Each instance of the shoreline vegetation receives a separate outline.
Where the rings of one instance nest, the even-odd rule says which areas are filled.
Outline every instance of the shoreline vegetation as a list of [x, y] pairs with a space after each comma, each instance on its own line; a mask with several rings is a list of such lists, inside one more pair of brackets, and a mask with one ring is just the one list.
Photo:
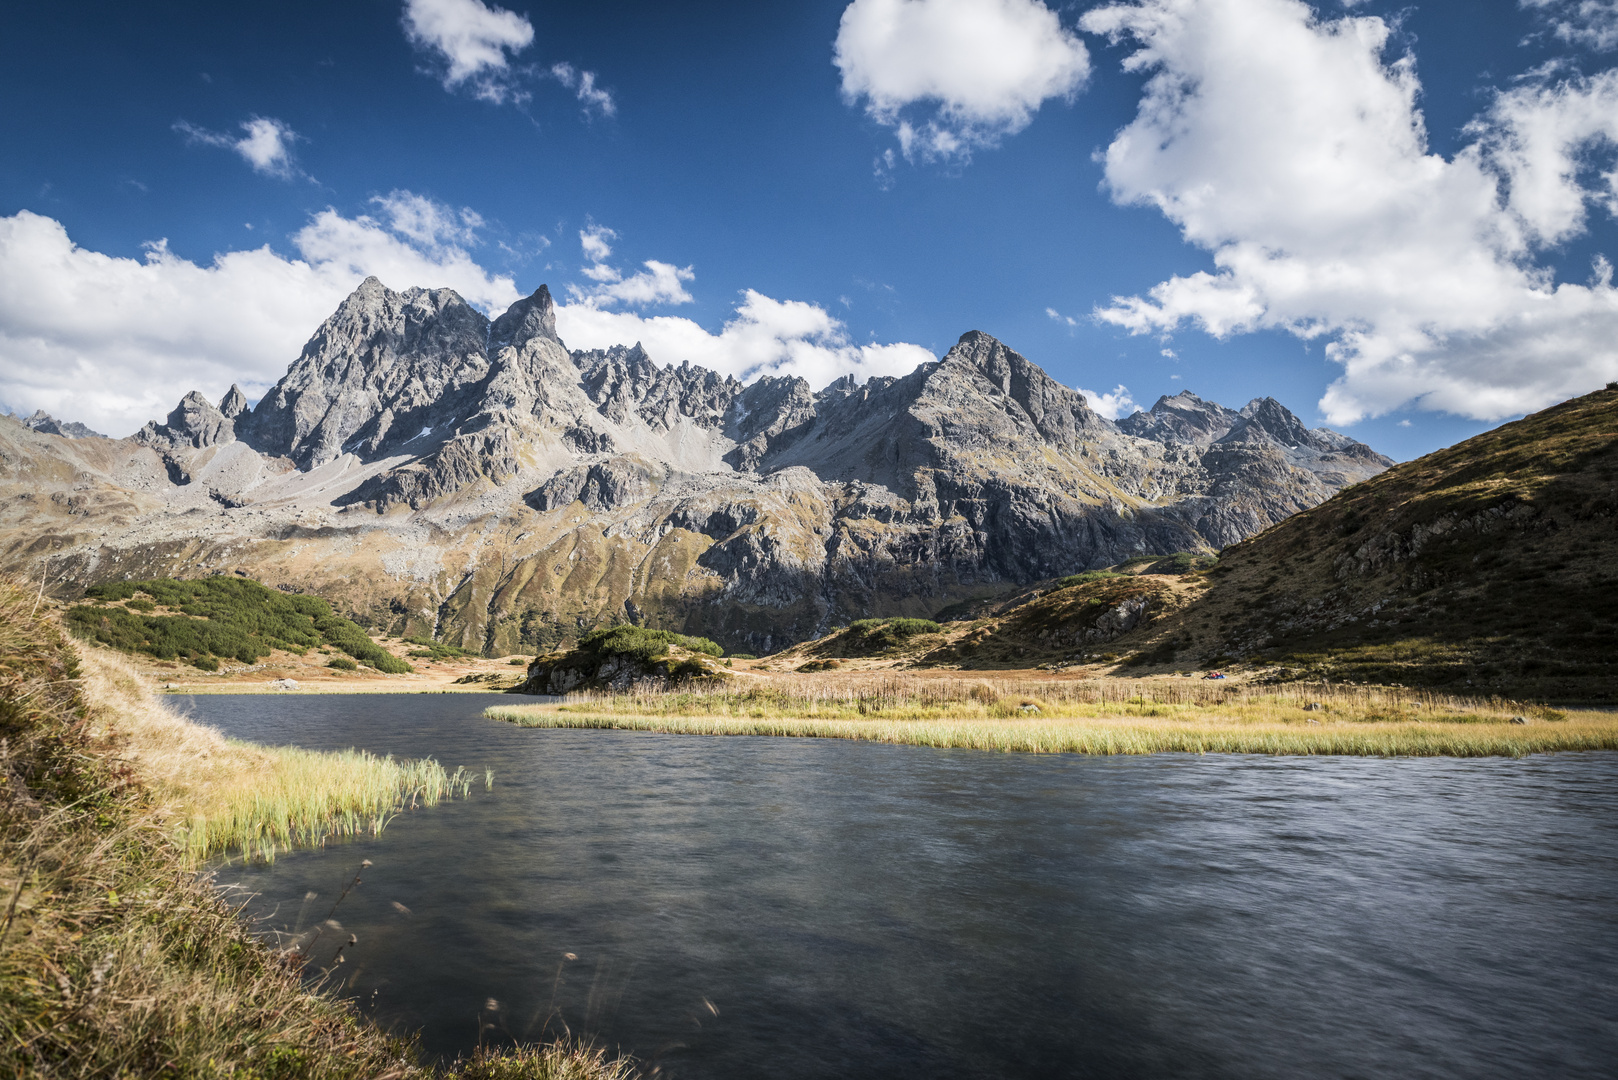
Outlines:
[[0, 578], [0, 1069], [10, 1076], [233, 1077], [254, 1080], [324, 1077], [358, 1080], [474, 1080], [562, 1078], [628, 1080], [633, 1064], [576, 1041], [479, 1051], [444, 1068], [423, 1063], [414, 1040], [385, 1032], [362, 1019], [351, 1004], [304, 982], [301, 957], [272, 948], [197, 868], [208, 853], [232, 850], [264, 858], [276, 849], [379, 828], [400, 808], [466, 793], [475, 777], [428, 762], [405, 763], [356, 752], [340, 755], [251, 746], [183, 720], [152, 693], [125, 659], [68, 641], [59, 616], [41, 608], [32, 590]]
[[1476, 699], [1395, 687], [1235, 684], [1212, 681], [1127, 680], [1003, 681], [888, 677], [857, 680], [778, 679], [769, 687], [570, 694], [560, 704], [492, 705], [484, 715], [526, 727], [635, 730], [679, 734], [841, 738], [921, 746], [1035, 753], [1143, 754], [1163, 752], [1383, 756], [1510, 756], [1571, 750], [1618, 750], [1618, 713], [1559, 709], [1495, 699]]
[[[447, 797], [468, 796], [474, 777], [463, 767], [451, 772], [434, 760], [400, 761], [358, 750], [315, 752], [292, 747], [264, 747], [232, 739], [183, 719], [150, 693], [132, 666], [116, 654], [85, 649], [80, 654], [87, 694], [114, 717], [101, 733], [142, 780], [152, 798], [154, 814], [166, 822], [177, 845], [194, 866], [215, 855], [272, 861], [279, 851], [322, 845], [327, 839], [379, 834], [391, 817], [407, 808], [434, 806]], [[492, 786], [492, 775], [484, 776], [485, 786]]]

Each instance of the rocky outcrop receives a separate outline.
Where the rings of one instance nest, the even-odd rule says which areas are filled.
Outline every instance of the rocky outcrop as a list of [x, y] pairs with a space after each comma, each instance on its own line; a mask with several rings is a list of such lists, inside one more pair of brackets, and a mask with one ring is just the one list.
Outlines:
[[51, 434], [73, 439], [94, 438], [107, 438], [81, 423], [70, 421], [59, 421], [41, 409], [35, 413], [21, 420], [22, 424], [32, 430], [45, 434]]
[[1160, 442], [1176, 441], [1204, 446], [1222, 438], [1242, 415], [1216, 403], [1206, 402], [1190, 391], [1183, 391], [1176, 396], [1161, 396], [1151, 410], [1137, 412], [1118, 421], [1117, 426], [1126, 433]]
[[187, 394], [161, 425], [151, 421], [133, 437], [136, 441], [158, 449], [169, 450], [187, 447], [199, 449], [233, 441], [235, 437], [234, 420], [226, 416], [200, 393], [194, 391]]

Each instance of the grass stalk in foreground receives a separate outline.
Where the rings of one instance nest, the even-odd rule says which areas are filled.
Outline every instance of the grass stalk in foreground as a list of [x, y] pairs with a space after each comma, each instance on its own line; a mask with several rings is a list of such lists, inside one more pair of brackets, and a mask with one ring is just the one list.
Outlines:
[[[386, 1034], [361, 1020], [349, 1004], [306, 989], [296, 970], [252, 934], [250, 925], [193, 871], [193, 861], [173, 835], [174, 815], [190, 813], [184, 794], [207, 790], [206, 766], [183, 763], [183, 747], [249, 764], [248, 750], [172, 717], [125, 717], [120, 710], [140, 698], [109, 684], [119, 672], [86, 674], [54, 619], [34, 616], [32, 593], [0, 579], [0, 1074], [21, 1077], [235, 1077], [239, 1080], [289, 1080], [304, 1077], [349, 1080], [547, 1080], [623, 1080], [630, 1066], [584, 1046], [568, 1045], [481, 1053], [442, 1072], [420, 1065], [413, 1042]], [[237, 794], [218, 796], [226, 804], [250, 789], [245, 773], [223, 785]], [[126, 722], [145, 733], [119, 742]], [[157, 752], [155, 731], [168, 740], [167, 759]], [[161, 791], [160, 766], [168, 769], [170, 788]]]
[[488, 716], [531, 727], [611, 728], [708, 735], [762, 735], [858, 739], [915, 745], [1033, 753], [1142, 754], [1159, 752], [1363, 755], [1517, 756], [1546, 751], [1618, 749], [1618, 713], [1573, 713], [1497, 700], [1464, 699], [1396, 688], [1301, 686], [1231, 688], [1161, 680], [1091, 680], [991, 684], [985, 681], [891, 678], [830, 684], [806, 680], [738, 691], [575, 695], [561, 705], [503, 705], [484, 710]]

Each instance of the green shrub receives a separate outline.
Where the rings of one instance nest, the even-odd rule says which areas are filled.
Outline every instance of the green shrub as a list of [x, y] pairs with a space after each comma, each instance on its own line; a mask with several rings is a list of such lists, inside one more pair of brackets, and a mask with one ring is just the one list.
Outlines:
[[1168, 575], [1184, 575], [1211, 568], [1216, 564], [1217, 560], [1214, 556], [1196, 554], [1188, 552], [1179, 552], [1154, 562], [1147, 569], [1146, 573]]
[[590, 631], [579, 639], [578, 648], [604, 657], [611, 656], [633, 658], [649, 665], [667, 655], [670, 645], [677, 645], [688, 650], [718, 657], [723, 656], [723, 649], [710, 639], [683, 635], [668, 631], [623, 624]]
[[106, 583], [86, 590], [86, 599], [108, 602], [129, 601], [140, 592], [181, 615], [149, 615], [140, 610], [78, 605], [67, 611], [67, 624], [74, 634], [128, 652], [146, 653], [162, 660], [198, 656], [232, 658], [249, 665], [279, 649], [299, 655], [314, 647], [332, 646], [382, 671], [399, 674], [412, 670], [409, 665], [381, 649], [352, 621], [335, 614], [327, 601], [310, 595], [280, 593], [251, 580], [229, 576], [193, 580], [157, 579]]
[[734, 659], [753, 660], [759, 659], [756, 654], [744, 652], [736, 652], [729, 655]]
[[417, 636], [400, 639], [406, 643], [419, 646], [419, 650], [410, 652], [410, 656], [416, 658], [430, 658], [436, 660], [442, 660], [454, 658], [480, 658], [481, 654], [436, 641], [428, 637]]
[[931, 620], [912, 618], [889, 618], [885, 619], [864, 619], [853, 621], [844, 633], [843, 643], [847, 648], [865, 651], [881, 651], [901, 645], [909, 638], [923, 634], [934, 634], [942, 632], [942, 625]]
[[338, 657], [329, 661], [327, 665], [330, 668], [352, 671], [357, 669], [358, 665], [352, 660], [345, 657]]
[[1065, 577], [1057, 581], [1054, 586], [1055, 590], [1064, 589], [1097, 581], [1128, 576], [1109, 570], [1092, 570]]
[[211, 672], [215, 672], [219, 670], [220, 665], [218, 660], [210, 656], [199, 656], [190, 660], [193, 666], [202, 670]]
[[144, 613], [154, 611], [157, 605], [150, 600], [139, 598], [135, 598], [125, 602], [128, 609]]

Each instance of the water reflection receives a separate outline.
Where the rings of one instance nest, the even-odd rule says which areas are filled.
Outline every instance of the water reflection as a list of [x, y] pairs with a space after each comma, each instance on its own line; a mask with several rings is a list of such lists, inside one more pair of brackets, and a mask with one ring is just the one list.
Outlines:
[[529, 1038], [565, 1027], [628, 1049], [675, 1077], [1426, 1076], [1611, 1076], [1618, 1057], [1618, 754], [1572, 755], [1512, 761], [1017, 756], [821, 741], [523, 730], [481, 719], [482, 697], [196, 698], [195, 714], [241, 737], [330, 748], [352, 745], [496, 771], [495, 791], [397, 819], [382, 837], [223, 873], [259, 895], [252, 906], [280, 928], [322, 916], [363, 859], [372, 860], [311, 958], [355, 935], [333, 977], [381, 1022], [421, 1031], [433, 1052], [460, 1053], [482, 1039]]

